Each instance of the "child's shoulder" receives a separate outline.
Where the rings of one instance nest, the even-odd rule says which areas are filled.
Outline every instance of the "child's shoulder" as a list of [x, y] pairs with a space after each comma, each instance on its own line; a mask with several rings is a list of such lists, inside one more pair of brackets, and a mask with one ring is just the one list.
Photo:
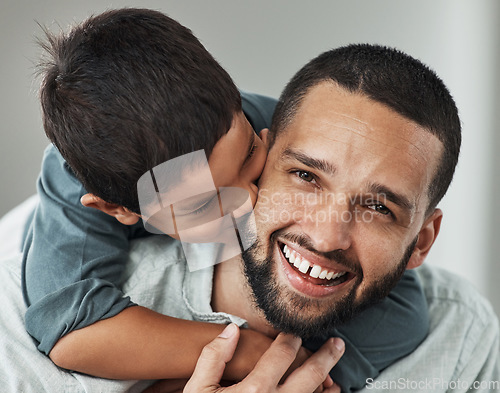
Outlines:
[[240, 91], [241, 95], [243, 112], [256, 132], [258, 133], [265, 128], [270, 128], [273, 114], [277, 103], [276, 99], [271, 97], [253, 93], [242, 91]]
[[49, 182], [51, 184], [63, 183], [64, 184], [69, 181], [74, 186], [78, 187], [79, 189], [83, 187], [81, 183], [77, 178], [69, 165], [59, 151], [53, 144], [49, 144], [45, 150], [42, 161], [41, 178], [45, 183]]

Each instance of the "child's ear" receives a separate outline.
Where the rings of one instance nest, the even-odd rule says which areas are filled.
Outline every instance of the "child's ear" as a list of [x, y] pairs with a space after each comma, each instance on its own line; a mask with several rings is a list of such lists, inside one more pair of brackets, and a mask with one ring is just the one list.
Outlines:
[[109, 203], [103, 200], [99, 197], [93, 194], [88, 193], [81, 197], [81, 202], [83, 206], [87, 207], [91, 207], [101, 211], [111, 216], [116, 218], [119, 222], [125, 225], [132, 225], [136, 224], [139, 220], [140, 216], [135, 213], [130, 211], [124, 207], [120, 205]]
[[414, 250], [407, 265], [407, 269], [412, 269], [418, 267], [423, 263], [439, 233], [443, 214], [440, 209], [436, 209], [425, 221], [418, 235], [418, 239]]

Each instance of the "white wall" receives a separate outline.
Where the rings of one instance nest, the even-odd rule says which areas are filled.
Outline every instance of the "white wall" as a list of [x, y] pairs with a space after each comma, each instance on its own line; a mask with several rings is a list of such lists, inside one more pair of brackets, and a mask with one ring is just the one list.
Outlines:
[[411, 2], [392, 0], [339, 1], [319, 0], [312, 2], [284, 0], [265, 0], [243, 1], [235, 0], [139, 1], [135, 2], [91, 0], [83, 1], [44, 0], [2, 0], [0, 7], [0, 142], [0, 216], [33, 192], [43, 148], [47, 143], [42, 131], [33, 76], [33, 65], [39, 53], [33, 40], [41, 32], [35, 21], [51, 26], [56, 20], [62, 27], [108, 8], [137, 5], [161, 10], [190, 27], [235, 79], [240, 88], [275, 96], [298, 68], [322, 51], [350, 42], [370, 42], [395, 46], [417, 57], [435, 69], [449, 87], [457, 102], [463, 122], [463, 150], [455, 181], [441, 206], [446, 214], [439, 240], [429, 259], [430, 263], [439, 264], [468, 277], [494, 303], [500, 315], [500, 291], [497, 284], [500, 278], [500, 268], [495, 260], [500, 250], [500, 209], [495, 206], [494, 196], [500, 192], [500, 162], [495, 152], [500, 146], [500, 137], [494, 134], [495, 126], [500, 119], [497, 109], [500, 99], [500, 82], [495, 72], [500, 64], [500, 28], [495, 25], [500, 12], [500, 7], [495, 0], [422, 0]]

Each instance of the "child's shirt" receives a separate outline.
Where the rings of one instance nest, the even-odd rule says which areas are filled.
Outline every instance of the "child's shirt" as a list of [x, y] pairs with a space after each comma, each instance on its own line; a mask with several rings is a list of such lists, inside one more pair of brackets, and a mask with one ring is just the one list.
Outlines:
[[[90, 325], [100, 320], [114, 316], [134, 303], [121, 290], [122, 272], [128, 256], [130, 240], [150, 235], [144, 228], [141, 221], [132, 226], [126, 226], [101, 211], [81, 206], [80, 199], [86, 191], [55, 147], [51, 145], [46, 149], [37, 186], [40, 201], [33, 214], [26, 233], [23, 249], [23, 294], [28, 307], [25, 318], [26, 329], [37, 342], [39, 350], [48, 355], [58, 340], [70, 332]], [[334, 380], [338, 380], [346, 392], [351, 387], [362, 387], [366, 378], [374, 377], [385, 367], [414, 350], [425, 337], [428, 330], [428, 312], [420, 284], [411, 272], [407, 272], [388, 298], [336, 332], [346, 340], [347, 351], [333, 371]], [[242, 92], [242, 104], [244, 113], [256, 132], [270, 127], [276, 100], [259, 95]], [[317, 339], [310, 348], [317, 344]]]

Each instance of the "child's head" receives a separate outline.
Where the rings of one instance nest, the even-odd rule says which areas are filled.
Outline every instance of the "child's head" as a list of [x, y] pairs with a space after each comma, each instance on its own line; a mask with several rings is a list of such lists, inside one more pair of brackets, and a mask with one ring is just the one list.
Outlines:
[[137, 180], [152, 168], [168, 160], [198, 150], [205, 150], [217, 186], [237, 186], [249, 189], [259, 175], [265, 160], [264, 148], [260, 147], [259, 157], [246, 158], [261, 143], [242, 113], [240, 94], [230, 77], [187, 28], [159, 12], [140, 9], [123, 9], [109, 11], [90, 18], [67, 33], [55, 36], [47, 31], [47, 42], [43, 45], [49, 57], [42, 65], [43, 79], [40, 94], [45, 131], [89, 193], [98, 197], [85, 200], [87, 205], [96, 207], [97, 200], [140, 215], [137, 187]]

